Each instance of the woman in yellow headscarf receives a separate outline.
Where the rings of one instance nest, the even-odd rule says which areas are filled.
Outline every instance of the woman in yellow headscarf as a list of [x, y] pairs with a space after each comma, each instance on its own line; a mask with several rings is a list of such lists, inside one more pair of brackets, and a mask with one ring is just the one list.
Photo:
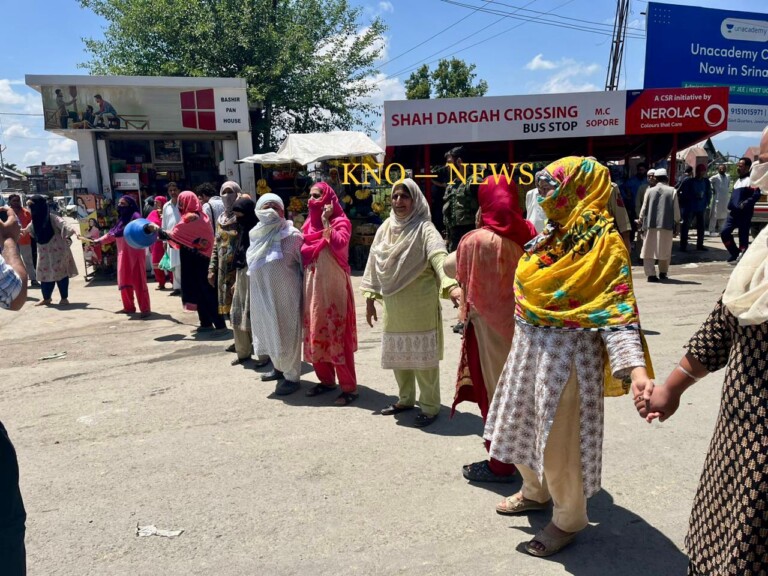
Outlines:
[[631, 278], [629, 254], [607, 208], [611, 192], [609, 171], [591, 158], [570, 157], [554, 162], [536, 175], [539, 202], [549, 221], [544, 231], [525, 246], [526, 252], [518, 264], [515, 281], [516, 318], [515, 337], [488, 413], [484, 436], [490, 443], [490, 457], [516, 465], [524, 481], [520, 492], [503, 500], [495, 509], [501, 514], [517, 514], [546, 508], [553, 502], [553, 520], [526, 545], [527, 552], [536, 556], [550, 556], [571, 542], [579, 531], [587, 526], [586, 500], [600, 489], [603, 426], [603, 396], [625, 394], [631, 377], [634, 395], [649, 398], [653, 384], [649, 379]]

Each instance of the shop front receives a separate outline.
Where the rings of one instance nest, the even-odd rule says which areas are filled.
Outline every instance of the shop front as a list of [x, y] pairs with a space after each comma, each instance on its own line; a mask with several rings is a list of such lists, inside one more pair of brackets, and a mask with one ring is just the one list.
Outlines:
[[147, 197], [162, 193], [169, 182], [176, 182], [184, 189], [191, 189], [204, 182], [219, 184], [226, 180], [236, 180], [246, 192], [255, 190], [252, 166], [235, 164], [236, 160], [252, 153], [245, 80], [233, 78], [114, 77], [100, 76], [47, 76], [27, 75], [26, 84], [42, 93], [45, 129], [76, 141], [81, 167], [82, 192], [113, 201], [125, 192]]
[[[650, 164], [674, 158], [677, 151], [726, 130], [728, 123], [728, 88], [713, 87], [665, 88], [643, 90], [423, 100], [388, 101], [384, 103], [384, 128], [388, 163], [397, 163], [410, 169], [430, 197], [443, 169], [444, 153], [455, 146], [463, 145], [466, 155], [464, 164], [500, 167], [505, 164], [510, 171], [518, 166], [517, 174], [530, 174], [535, 167], [569, 155], [594, 156], [603, 162], [621, 162], [624, 167], [642, 160]], [[532, 179], [529, 175], [523, 183], [530, 187]], [[675, 177], [672, 162], [671, 179]]]
[[[237, 159], [253, 154], [245, 80], [236, 78], [133, 77], [117, 76], [49, 76], [27, 75], [26, 84], [41, 93], [45, 130], [76, 141], [80, 166], [80, 182], [74, 200], [83, 236], [94, 237], [110, 227], [116, 215], [114, 208], [121, 195], [131, 195], [142, 207], [149, 196], [164, 195], [168, 184], [173, 181], [183, 190], [191, 190], [205, 182], [218, 186], [226, 180], [235, 180], [246, 193], [256, 193], [253, 165], [236, 163]], [[114, 267], [107, 250], [98, 253], [86, 250], [86, 270], [109, 272]]]

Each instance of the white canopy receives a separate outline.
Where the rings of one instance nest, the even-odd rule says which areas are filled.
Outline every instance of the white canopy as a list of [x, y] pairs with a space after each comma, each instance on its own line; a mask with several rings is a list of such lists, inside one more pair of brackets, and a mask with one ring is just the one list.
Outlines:
[[384, 154], [384, 150], [363, 133], [350, 131], [338, 131], [326, 133], [291, 134], [285, 139], [277, 151], [263, 154], [257, 154], [238, 160], [238, 162], [268, 165], [288, 164], [295, 163], [303, 165], [325, 160], [355, 156], [361, 156], [370, 155], [375, 156]]

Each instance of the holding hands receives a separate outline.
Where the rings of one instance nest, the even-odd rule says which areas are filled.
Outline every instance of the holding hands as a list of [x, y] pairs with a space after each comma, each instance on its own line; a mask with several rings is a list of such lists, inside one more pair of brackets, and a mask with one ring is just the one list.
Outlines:
[[685, 390], [708, 373], [707, 368], [699, 361], [689, 353], [684, 356], [666, 379], [664, 386], [655, 387], [652, 382], [650, 388], [639, 381], [636, 388], [633, 371], [632, 391], [635, 406], [640, 416], [650, 423], [657, 418], [662, 422], [671, 417], [678, 409], [681, 397]]

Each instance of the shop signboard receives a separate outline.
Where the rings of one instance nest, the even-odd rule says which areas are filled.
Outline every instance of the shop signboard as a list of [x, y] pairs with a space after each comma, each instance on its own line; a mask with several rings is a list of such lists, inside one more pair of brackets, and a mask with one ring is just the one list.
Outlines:
[[696, 132], [712, 132], [726, 130], [728, 118], [728, 87], [701, 87], [688, 89], [670, 88], [628, 91], [626, 98], [627, 103], [626, 120], [626, 134], [636, 134]]
[[169, 132], [208, 131], [246, 132], [250, 129], [246, 88], [226, 88], [222, 87], [190, 89], [179, 87], [110, 85], [99, 86], [95, 85], [69, 86], [44, 85], [39, 87], [42, 95], [46, 130], [58, 131], [105, 130]]
[[625, 116], [625, 92], [602, 92], [422, 100], [385, 101], [385, 130], [387, 146], [465, 142], [497, 141], [618, 135], [624, 134]]
[[761, 131], [768, 122], [768, 14], [742, 12], [649, 2], [647, 10], [647, 26], [644, 88], [714, 86], [726, 86], [730, 87], [728, 123], [728, 130]]

